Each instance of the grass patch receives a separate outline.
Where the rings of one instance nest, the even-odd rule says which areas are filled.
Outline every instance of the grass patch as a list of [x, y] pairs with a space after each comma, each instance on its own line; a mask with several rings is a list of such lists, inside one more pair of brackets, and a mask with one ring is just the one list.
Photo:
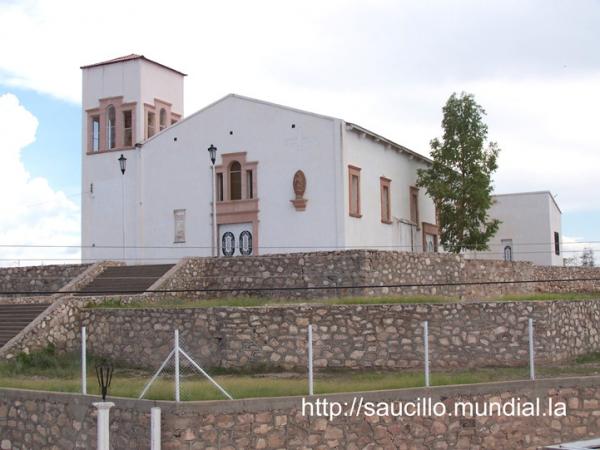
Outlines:
[[297, 305], [358, 305], [381, 304], [425, 304], [458, 302], [459, 298], [436, 296], [382, 296], [380, 297], [351, 297], [316, 299], [281, 299], [250, 297], [238, 297], [202, 300], [194, 299], [164, 299], [159, 302], [150, 300], [143, 300], [131, 302], [123, 302], [118, 299], [110, 299], [98, 304], [90, 304], [86, 307], [103, 309], [114, 308], [132, 309], [149, 308], [201, 308], [224, 307], [251, 307]]
[[[80, 369], [77, 355], [58, 355], [50, 348], [27, 355], [20, 355], [14, 360], [0, 363], [0, 387], [66, 392], [80, 392]], [[322, 394], [422, 387], [424, 383], [423, 371], [353, 371], [337, 369], [318, 372], [315, 376], [315, 393]], [[210, 370], [211, 375], [235, 398], [271, 397], [303, 395], [307, 393], [306, 373], [267, 373], [227, 372], [223, 370]], [[431, 384], [435, 386], [469, 384], [515, 380], [527, 380], [529, 375], [527, 367], [511, 368], [489, 368], [441, 372], [434, 370], [431, 375]], [[109, 396], [137, 398], [152, 375], [150, 371], [116, 365]], [[538, 366], [537, 373], [539, 378], [581, 375], [596, 375], [600, 373], [600, 352], [581, 356], [570, 362], [560, 366]], [[223, 398], [222, 394], [204, 378], [199, 375], [186, 373], [182, 375], [181, 394], [182, 400], [211, 400]], [[157, 400], [174, 400], [174, 384], [171, 376], [160, 377], [147, 394], [146, 398]], [[97, 383], [92, 371], [95, 359], [91, 357], [88, 390], [91, 394], [99, 394]]]
[[[109, 309], [113, 308], [126, 309], [161, 308], [204, 308], [227, 307], [295, 306], [302, 305], [367, 305], [390, 304], [433, 304], [461, 302], [462, 300], [456, 297], [414, 295], [416, 296], [409, 296], [345, 297], [337, 298], [311, 299], [285, 299], [254, 297], [232, 297], [202, 300], [181, 298], [163, 299], [159, 301], [143, 299], [131, 302], [123, 302], [117, 298], [110, 299], [98, 304], [88, 304], [87, 308]], [[600, 300], [600, 292], [598, 293], [540, 293], [507, 295], [481, 300], [485, 301], [509, 301], [513, 302], [524, 301], [571, 301]]]
[[502, 301], [573, 301], [596, 300], [600, 300], [600, 292], [595, 293], [591, 292], [589, 293], [543, 293], [521, 294], [507, 295], [499, 297], [493, 298], [493, 300]]
[[600, 352], [594, 352], [585, 355], [581, 355], [577, 357], [576, 356], [575, 362], [578, 364], [583, 364], [600, 363]]

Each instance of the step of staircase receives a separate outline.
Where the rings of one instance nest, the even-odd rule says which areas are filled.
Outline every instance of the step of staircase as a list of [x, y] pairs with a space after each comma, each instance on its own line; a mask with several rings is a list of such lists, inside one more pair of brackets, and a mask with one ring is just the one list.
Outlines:
[[10, 304], [0, 304], [0, 348], [3, 346], [43, 312], [50, 304], [24, 304], [20, 305]]
[[139, 294], [144, 292], [169, 270], [175, 265], [171, 264], [156, 264], [153, 265], [119, 266], [107, 268], [86, 286], [81, 289], [78, 295], [85, 296], [115, 294]]

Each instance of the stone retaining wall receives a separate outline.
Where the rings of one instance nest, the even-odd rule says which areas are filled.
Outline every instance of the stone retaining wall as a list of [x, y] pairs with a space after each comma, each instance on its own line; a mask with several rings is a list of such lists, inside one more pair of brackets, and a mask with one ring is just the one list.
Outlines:
[[[85, 270], [62, 287], [56, 295], [39, 297], [45, 303], [51, 304], [48, 308], [2, 347], [0, 347], [0, 358], [10, 359], [20, 352], [28, 352], [44, 348], [49, 344], [55, 345], [59, 350], [64, 348], [68, 343], [80, 335], [80, 318], [79, 314], [83, 306], [88, 303], [86, 297], [74, 297], [60, 292], [78, 291], [82, 286], [87, 284], [107, 267], [121, 264], [117, 262], [105, 261], [87, 266]], [[0, 300], [4, 303], [18, 304], [32, 302], [32, 298], [14, 297]]]
[[[277, 306], [242, 308], [199, 308], [89, 309], [81, 312], [81, 323], [73, 322], [74, 327], [86, 326], [88, 330], [88, 351], [137, 366], [157, 367], [171, 350], [174, 329], [179, 329], [181, 342], [185, 349], [207, 367], [243, 368], [271, 366], [303, 371], [306, 367], [307, 324], [313, 324], [315, 368], [397, 369], [422, 367], [423, 358], [423, 321], [429, 320], [431, 363], [433, 368], [453, 368], [525, 365], [528, 361], [528, 317], [535, 320], [536, 357], [539, 362], [554, 362], [600, 350], [600, 301], [548, 301], [544, 302], [493, 302], [433, 304], [359, 305], [327, 305]], [[60, 331], [78, 336], [78, 328]], [[77, 350], [79, 342], [73, 338], [71, 350]]]
[[37, 266], [0, 268], [0, 296], [9, 296], [11, 292], [26, 292], [30, 293], [41, 292], [54, 292], [60, 289], [73, 279], [85, 271], [91, 264], [74, 264], [72, 265], [57, 265]]
[[[536, 266], [528, 262], [513, 262], [465, 259], [462, 255], [400, 252], [394, 251], [351, 250], [349, 251], [303, 253], [234, 258], [189, 258], [182, 262], [179, 268], [159, 286], [157, 290], [200, 290], [193, 292], [162, 294], [168, 296], [201, 298], [246, 295], [250, 294], [265, 297], [287, 297], [316, 298], [353, 295], [358, 296], [377, 296], [394, 294], [407, 295], [435, 295], [471, 298], [538, 292], [580, 292], [600, 289], [600, 268], [558, 267]], [[573, 280], [582, 278], [591, 279], [595, 281], [551, 282], [531, 282], [537, 280]]]
[[[314, 397], [351, 405], [355, 398], [368, 402], [414, 402], [424, 398], [443, 403], [447, 411], [453, 412], [455, 403], [467, 401], [480, 404], [518, 399], [522, 402], [539, 400], [543, 408], [551, 398], [555, 405], [560, 402], [566, 404], [566, 416], [514, 417], [509, 416], [467, 417], [461, 415], [436, 417], [420, 416], [411, 417], [369, 416], [363, 413], [337, 417], [332, 420], [303, 414], [301, 397], [181, 403], [114, 399], [116, 405], [111, 411], [111, 447], [117, 450], [149, 448], [149, 410], [154, 405], [162, 409], [162, 446], [163, 450], [212, 449], [309, 449], [342, 448], [346, 449], [383, 448], [432, 450], [503, 449], [538, 450], [548, 445], [598, 437], [600, 433], [600, 377], [579, 378], [516, 382], [340, 394]], [[0, 389], [0, 449], [95, 449], [95, 418], [92, 404], [97, 398], [68, 394]]]
[[[96, 449], [96, 408], [91, 404], [100, 398], [73, 394], [8, 389], [0, 389], [0, 448], [10, 450], [45, 450]], [[110, 412], [111, 448], [117, 450], [150, 449], [149, 428], [151, 402], [119, 399]]]

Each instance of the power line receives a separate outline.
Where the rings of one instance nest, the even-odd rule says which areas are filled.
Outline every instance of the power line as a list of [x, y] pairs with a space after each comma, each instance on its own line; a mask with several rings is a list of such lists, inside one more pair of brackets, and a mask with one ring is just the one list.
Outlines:
[[305, 286], [292, 287], [288, 286], [284, 287], [246, 287], [224, 288], [199, 288], [144, 290], [129, 290], [73, 291], [0, 291], [0, 295], [45, 295], [63, 294], [108, 295], [119, 295], [150, 293], [193, 293], [240, 292], [288, 291], [326, 290], [365, 289], [402, 288], [427, 287], [445, 287], [479, 285], [497, 285], [542, 283], [571, 282], [592, 281], [596, 282], [600, 281], [600, 278], [572, 278], [570, 279], [549, 279], [527, 280], [481, 281], [463, 282], [423, 283], [408, 283], [377, 285]]
[[[106, 249], [120, 249], [124, 248], [129, 249], [212, 249], [211, 245], [169, 245], [165, 246], [155, 245], [128, 245], [124, 246], [120, 245], [79, 245], [71, 244], [67, 245], [51, 244], [0, 244], [0, 247], [7, 248], [83, 248]], [[417, 245], [381, 245], [374, 244], [370, 245], [341, 246], [337, 245], [284, 245], [260, 246], [261, 249], [286, 249], [290, 248], [297, 249], [329, 249], [333, 248], [338, 249], [399, 248], [413, 248]], [[513, 242], [511, 246], [524, 246], [543, 245], [554, 246], [555, 242]], [[578, 241], [576, 242], [562, 242], [560, 246], [567, 246], [577, 244], [600, 244], [600, 241]], [[469, 251], [476, 251], [477, 246], [473, 246]], [[502, 244], [489, 244], [489, 246], [502, 246]]]

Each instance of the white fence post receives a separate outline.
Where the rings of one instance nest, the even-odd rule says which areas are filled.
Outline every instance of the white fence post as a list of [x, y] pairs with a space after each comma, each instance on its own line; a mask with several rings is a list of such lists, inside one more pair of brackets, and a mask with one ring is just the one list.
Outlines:
[[309, 395], [314, 395], [313, 369], [313, 343], [312, 326], [310, 323], [308, 326], [308, 338], [307, 349], [308, 369]]
[[151, 407], [151, 450], [161, 450], [161, 409], [158, 407]]
[[97, 450], [110, 450], [110, 441], [109, 430], [110, 430], [109, 423], [109, 410], [115, 404], [111, 402], [98, 402], [93, 404], [97, 409]]
[[528, 322], [529, 336], [529, 352], [530, 362], [529, 360], [530, 366], [530, 379], [535, 381], [535, 359], [534, 338], [534, 334], [533, 319], [529, 318]]
[[175, 401], [180, 403], [180, 373], [179, 369], [180, 369], [179, 361], [180, 357], [179, 338], [179, 331], [175, 330], [174, 360], [175, 368]]
[[429, 356], [429, 340], [428, 321], [423, 321], [424, 335], [424, 360], [425, 382], [425, 386], [428, 387], [430, 386], [430, 379]]
[[81, 332], [81, 386], [83, 395], [87, 395], [87, 369], [86, 348], [87, 342], [86, 327], [82, 327]]

